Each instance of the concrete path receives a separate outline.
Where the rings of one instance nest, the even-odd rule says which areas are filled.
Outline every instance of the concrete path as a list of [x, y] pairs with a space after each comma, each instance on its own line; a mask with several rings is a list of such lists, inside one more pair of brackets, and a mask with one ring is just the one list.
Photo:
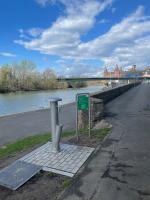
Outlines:
[[[28, 112], [19, 114], [12, 115], [4, 117], [0, 117], [0, 146], [1, 146], [7, 143], [12, 142], [25, 137], [50, 132], [50, 109], [44, 109], [46, 110], [41, 110]], [[65, 125], [64, 126], [63, 130], [70, 130], [75, 129], [75, 103], [71, 103], [63, 106], [60, 109], [60, 122]]]
[[72, 200], [150, 200], [150, 85], [144, 85], [144, 84], [130, 90], [107, 105], [107, 118], [113, 125], [113, 130], [111, 134], [104, 142], [102, 146], [89, 162], [84, 171], [80, 176], [75, 179], [73, 184], [69, 190], [59, 199]]

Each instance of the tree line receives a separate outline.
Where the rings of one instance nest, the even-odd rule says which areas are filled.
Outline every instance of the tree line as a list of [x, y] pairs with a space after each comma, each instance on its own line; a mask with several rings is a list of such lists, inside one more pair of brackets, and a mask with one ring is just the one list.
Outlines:
[[[63, 81], [64, 82], [58, 82], [57, 79], [55, 72], [51, 69], [47, 68], [43, 72], [39, 72], [37, 69], [36, 64], [31, 61], [27, 60], [23, 60], [22, 62], [16, 63], [8, 64], [1, 66], [0, 71], [0, 92], [2, 93], [20, 91], [27, 91], [46, 90], [66, 88], [68, 88], [69, 87], [67, 82]], [[73, 87], [81, 87], [85, 86], [85, 83], [81, 84], [76, 83]]]

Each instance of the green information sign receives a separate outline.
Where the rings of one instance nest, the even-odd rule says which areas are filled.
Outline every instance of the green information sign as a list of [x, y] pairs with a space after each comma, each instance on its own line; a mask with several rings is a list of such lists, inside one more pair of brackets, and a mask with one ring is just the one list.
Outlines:
[[78, 110], [88, 110], [89, 108], [89, 96], [87, 95], [79, 95], [77, 101]]

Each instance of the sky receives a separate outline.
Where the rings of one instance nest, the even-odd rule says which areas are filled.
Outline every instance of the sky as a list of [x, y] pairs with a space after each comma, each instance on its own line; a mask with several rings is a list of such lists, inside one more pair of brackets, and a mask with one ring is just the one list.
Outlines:
[[58, 76], [71, 77], [97, 77], [102, 75], [102, 71], [106, 65], [110, 70], [117, 64], [124, 69], [126, 69], [135, 64], [141, 69], [150, 64], [150, 0], [0, 0], [0, 66], [7, 63], [19, 62], [25, 59], [35, 62], [39, 71], [42, 71], [48, 68], [54, 69]]

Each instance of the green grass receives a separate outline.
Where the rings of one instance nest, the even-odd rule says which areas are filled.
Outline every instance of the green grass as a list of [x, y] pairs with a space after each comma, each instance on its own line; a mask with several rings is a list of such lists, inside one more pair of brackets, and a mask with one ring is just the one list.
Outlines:
[[71, 179], [70, 179], [67, 177], [63, 180], [62, 185], [63, 189], [64, 189], [70, 186], [71, 184]]
[[66, 131], [68, 132], [63, 132], [62, 135], [62, 137], [67, 137], [75, 135], [77, 133], [74, 131]]
[[[25, 138], [20, 140], [17, 140], [16, 142], [8, 144], [0, 148], [0, 158], [5, 157], [9, 155], [11, 155], [20, 151], [23, 151], [29, 148], [38, 144], [43, 144], [49, 141], [50, 139], [51, 141], [51, 135], [50, 133], [46, 133], [46, 134], [31, 136]], [[71, 132], [66, 132], [62, 134], [62, 137], [67, 137], [75, 134], [75, 133], [73, 130], [72, 132], [70, 131]]]
[[97, 130], [93, 130], [92, 132], [92, 136], [100, 140], [103, 140], [106, 135], [110, 133], [111, 129], [112, 128], [102, 128], [104, 129]]
[[38, 144], [42, 144], [46, 142], [50, 139], [50, 134], [43, 134], [45, 135], [40, 135], [32, 136], [19, 140], [13, 143], [7, 144], [7, 145], [2, 147], [1, 149], [0, 147], [0, 158], [3, 157], [13, 154], [17, 152], [22, 151], [28, 149], [28, 148]]
[[[33, 146], [43, 144], [51, 140], [51, 135], [50, 133], [46, 133], [46, 134], [31, 136], [17, 141], [13, 143], [7, 144], [7, 145], [0, 148], [0, 158], [7, 157], [5, 156], [10, 156], [18, 152], [26, 150]], [[94, 137], [98, 139], [98, 140], [102, 140], [110, 131], [112, 129], [106, 128], [104, 129], [96, 130], [91, 132], [92, 137]], [[67, 137], [75, 135], [75, 131], [71, 131], [69, 132], [64, 132], [62, 135], [62, 137]]]

